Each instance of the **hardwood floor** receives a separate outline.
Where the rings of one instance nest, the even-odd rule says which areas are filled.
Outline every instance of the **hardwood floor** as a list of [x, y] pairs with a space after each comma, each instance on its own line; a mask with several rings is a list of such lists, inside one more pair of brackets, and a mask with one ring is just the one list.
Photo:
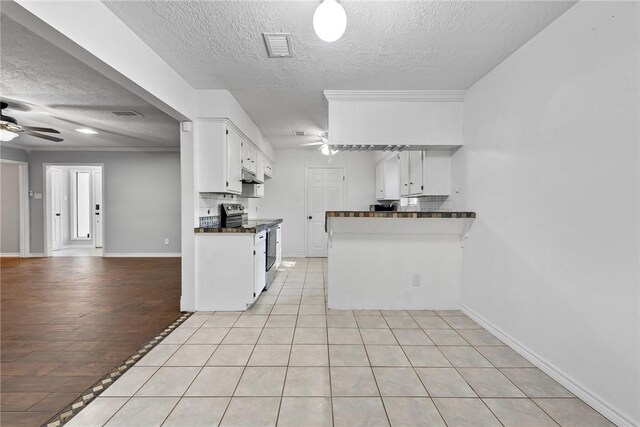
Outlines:
[[27, 259], [0, 259], [1, 320], [0, 419], [1, 426], [39, 426], [53, 416], [169, 324], [179, 317], [180, 283], [180, 258], [138, 258], [54, 257]]

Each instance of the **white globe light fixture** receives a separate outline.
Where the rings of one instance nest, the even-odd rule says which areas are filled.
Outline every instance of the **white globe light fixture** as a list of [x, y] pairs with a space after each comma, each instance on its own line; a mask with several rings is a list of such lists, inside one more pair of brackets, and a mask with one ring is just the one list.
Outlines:
[[325, 42], [333, 42], [339, 39], [344, 34], [347, 23], [347, 18], [344, 8], [335, 0], [323, 0], [321, 4], [316, 9], [313, 18], [313, 27], [318, 37]]

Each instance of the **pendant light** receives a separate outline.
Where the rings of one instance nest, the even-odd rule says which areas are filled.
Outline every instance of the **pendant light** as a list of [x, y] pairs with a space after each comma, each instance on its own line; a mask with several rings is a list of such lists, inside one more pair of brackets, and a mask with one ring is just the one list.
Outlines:
[[313, 18], [313, 27], [318, 37], [325, 42], [333, 42], [339, 39], [344, 34], [347, 23], [347, 18], [344, 8], [335, 0], [323, 0], [321, 4], [316, 9]]

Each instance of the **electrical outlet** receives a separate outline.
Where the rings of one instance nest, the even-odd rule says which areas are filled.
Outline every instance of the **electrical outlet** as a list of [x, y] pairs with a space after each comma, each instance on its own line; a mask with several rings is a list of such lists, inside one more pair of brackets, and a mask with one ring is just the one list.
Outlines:
[[169, 245], [169, 238], [165, 238], [164, 240], [164, 244], [167, 245]]
[[417, 274], [413, 274], [412, 279], [412, 286], [421, 286], [421, 275], [416, 273]]

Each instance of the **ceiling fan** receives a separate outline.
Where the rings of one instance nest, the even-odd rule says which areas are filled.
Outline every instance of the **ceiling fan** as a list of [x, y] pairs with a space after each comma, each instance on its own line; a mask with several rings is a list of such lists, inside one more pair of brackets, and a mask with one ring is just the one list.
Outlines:
[[42, 133], [40, 132], [60, 134], [60, 131], [50, 128], [25, 126], [19, 125], [15, 118], [9, 116], [5, 116], [1, 111], [9, 107], [8, 103], [2, 101], [0, 104], [0, 141], [10, 141], [21, 134], [31, 135], [32, 136], [54, 142], [62, 142], [64, 139], [48, 135]]
[[327, 139], [328, 133], [324, 132], [318, 135], [319, 140], [306, 143], [300, 145], [301, 147], [314, 146], [320, 146], [320, 150], [324, 155], [328, 155], [337, 154], [338, 150], [331, 149], [328, 143], [328, 137]]

